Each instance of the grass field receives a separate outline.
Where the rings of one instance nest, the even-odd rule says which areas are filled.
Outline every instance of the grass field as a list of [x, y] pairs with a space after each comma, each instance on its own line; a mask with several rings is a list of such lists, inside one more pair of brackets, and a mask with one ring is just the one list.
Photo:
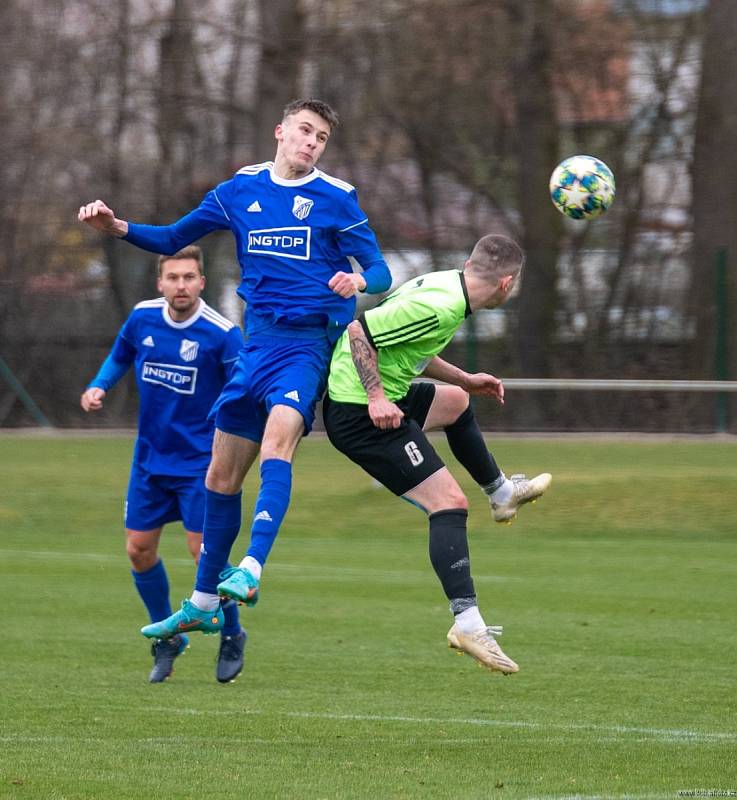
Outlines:
[[[242, 612], [250, 636], [244, 673], [236, 683], [222, 686], [213, 679], [217, 640], [196, 635], [169, 683], [149, 686], [150, 655], [138, 628], [147, 621], [128, 574], [120, 520], [132, 442], [124, 438], [0, 438], [0, 577], [5, 615], [0, 640], [2, 699], [0, 734], [0, 798], [73, 799], [457, 798], [675, 798], [679, 792], [714, 790], [737, 793], [737, 590], [737, 445], [727, 442], [496, 441], [492, 448], [506, 472], [550, 470], [555, 478], [548, 497], [522, 512], [513, 526], [492, 526], [485, 499], [469, 481], [471, 554], [477, 589], [487, 621], [505, 625], [502, 646], [522, 667], [515, 676], [492, 675], [447, 650], [444, 637], [452, 619], [428, 561], [425, 522], [420, 512], [390, 496], [317, 437], [304, 442], [297, 460], [293, 502], [263, 580], [260, 604]], [[175, 604], [190, 593], [193, 574], [179, 526], [170, 526], [162, 542]], [[249, 476], [243, 502], [248, 517], [256, 482]]]

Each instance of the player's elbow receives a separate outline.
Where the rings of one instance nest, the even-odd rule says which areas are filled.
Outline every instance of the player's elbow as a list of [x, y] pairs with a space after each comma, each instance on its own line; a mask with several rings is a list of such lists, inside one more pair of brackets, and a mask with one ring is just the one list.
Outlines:
[[357, 320], [353, 320], [347, 327], [348, 334], [351, 338], [362, 337], [363, 335], [363, 329], [360, 322]]
[[169, 256], [174, 255], [190, 243], [171, 232], [166, 238], [161, 249], [161, 255]]

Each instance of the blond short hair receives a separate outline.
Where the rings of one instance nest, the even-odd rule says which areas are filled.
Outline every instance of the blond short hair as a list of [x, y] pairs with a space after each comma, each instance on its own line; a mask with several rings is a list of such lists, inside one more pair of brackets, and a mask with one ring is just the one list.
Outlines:
[[184, 260], [191, 259], [196, 261], [198, 265], [200, 275], [204, 275], [203, 262], [203, 256], [201, 248], [196, 245], [190, 245], [171, 255], [160, 255], [158, 259], [158, 273], [161, 277], [163, 264], [168, 261], [175, 260]]
[[498, 280], [508, 275], [517, 277], [521, 271], [525, 261], [525, 256], [521, 247], [513, 240], [507, 236], [496, 234], [491, 234], [483, 237], [476, 243], [470, 256], [467, 268], [473, 271], [480, 276], [492, 281]]

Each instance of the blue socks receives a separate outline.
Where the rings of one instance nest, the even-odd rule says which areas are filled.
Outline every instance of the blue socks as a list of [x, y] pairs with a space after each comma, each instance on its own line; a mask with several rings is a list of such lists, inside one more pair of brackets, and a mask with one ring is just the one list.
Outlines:
[[254, 518], [251, 531], [251, 540], [247, 555], [255, 558], [262, 566], [266, 561], [290, 502], [292, 478], [292, 467], [290, 462], [279, 459], [267, 459], [260, 465], [261, 485], [254, 511]]
[[163, 563], [160, 559], [152, 568], [144, 572], [131, 571], [135, 586], [147, 610], [152, 623], [160, 621], [171, 615], [172, 611], [169, 598], [169, 580]]
[[[195, 590], [209, 594], [217, 594], [217, 585], [220, 581], [219, 575], [227, 565], [232, 547], [238, 536], [241, 523], [241, 502], [242, 492], [232, 495], [226, 495], [206, 489], [206, 507], [203, 534], [203, 547], [198, 565]], [[250, 545], [247, 554], [264, 564], [272, 547], [289, 504], [292, 480], [292, 467], [290, 462], [279, 459], [269, 459], [260, 464], [261, 486], [255, 506]]]
[[205, 519], [203, 529], [203, 549], [200, 555], [195, 586], [195, 590], [215, 595], [217, 585], [220, 581], [219, 575], [227, 565], [231, 549], [239, 533], [241, 522], [241, 502], [242, 492], [232, 495], [222, 494], [206, 489], [206, 498]]

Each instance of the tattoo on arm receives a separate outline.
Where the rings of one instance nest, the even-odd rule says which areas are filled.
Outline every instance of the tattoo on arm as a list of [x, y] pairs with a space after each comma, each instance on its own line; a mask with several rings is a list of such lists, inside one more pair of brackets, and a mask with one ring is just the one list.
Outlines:
[[363, 333], [354, 334], [353, 331], [349, 331], [349, 335], [352, 358], [361, 382], [369, 396], [378, 388], [382, 387], [378, 366], [377, 354], [371, 346]]

